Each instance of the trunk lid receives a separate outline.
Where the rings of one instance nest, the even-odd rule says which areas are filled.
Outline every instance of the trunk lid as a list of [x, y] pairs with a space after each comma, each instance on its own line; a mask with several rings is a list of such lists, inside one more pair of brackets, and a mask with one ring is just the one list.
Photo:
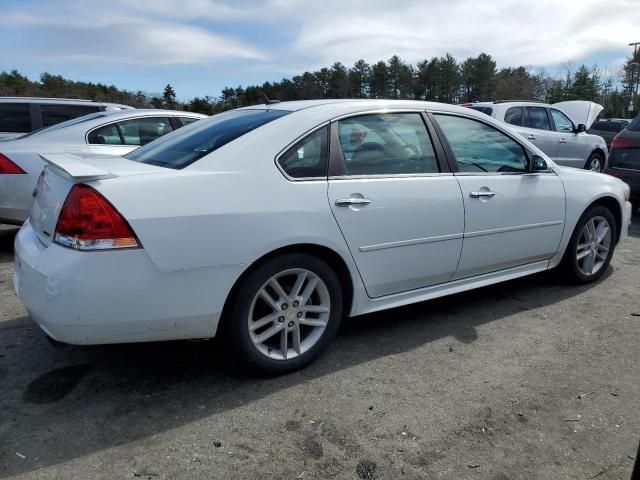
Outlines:
[[65, 154], [45, 154], [41, 156], [45, 163], [44, 169], [38, 180], [34, 193], [35, 199], [31, 208], [29, 220], [42, 243], [47, 246], [52, 243], [58, 218], [66, 197], [74, 184], [141, 174], [165, 173], [172, 170], [134, 162], [120, 157], [102, 158], [98, 160], [84, 159]]
[[552, 104], [551, 106], [559, 110], [570, 118], [574, 122], [576, 126], [579, 124], [585, 124], [587, 131], [594, 122], [599, 114], [603, 110], [603, 106], [591, 101], [573, 100], [575, 101], [568, 101]]

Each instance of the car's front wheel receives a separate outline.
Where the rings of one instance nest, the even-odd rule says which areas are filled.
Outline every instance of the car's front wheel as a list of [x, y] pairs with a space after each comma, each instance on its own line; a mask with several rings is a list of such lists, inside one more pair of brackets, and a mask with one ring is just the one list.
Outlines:
[[604, 160], [600, 154], [593, 152], [589, 157], [585, 165], [585, 169], [593, 171], [600, 173], [603, 171], [604, 165]]
[[281, 374], [301, 368], [319, 355], [335, 336], [341, 319], [343, 302], [340, 282], [334, 271], [321, 259], [309, 254], [293, 253], [270, 259], [255, 270], [247, 277], [237, 294], [231, 318], [230, 333], [234, 355], [247, 367], [270, 374]]
[[587, 209], [578, 222], [575, 228], [564, 255], [562, 265], [570, 280], [579, 283], [591, 283], [601, 277], [610, 263], [616, 244], [616, 221], [610, 210], [602, 205], [595, 205]]

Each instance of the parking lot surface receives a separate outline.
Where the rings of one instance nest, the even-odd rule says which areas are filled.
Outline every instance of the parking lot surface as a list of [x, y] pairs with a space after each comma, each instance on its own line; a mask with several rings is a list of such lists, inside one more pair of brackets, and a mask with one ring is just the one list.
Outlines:
[[400, 478], [471, 479], [629, 479], [640, 437], [640, 228], [632, 226], [631, 236], [619, 246], [610, 268], [598, 284], [570, 287], [548, 273], [424, 303], [345, 321], [334, 343], [320, 359], [301, 372], [275, 378], [256, 378], [238, 373], [213, 341], [57, 348], [50, 345], [15, 297], [12, 286], [14, 228], [0, 227], [0, 478], [49, 479], [101, 478], [188, 479], [282, 478], [297, 479], [396, 479]]

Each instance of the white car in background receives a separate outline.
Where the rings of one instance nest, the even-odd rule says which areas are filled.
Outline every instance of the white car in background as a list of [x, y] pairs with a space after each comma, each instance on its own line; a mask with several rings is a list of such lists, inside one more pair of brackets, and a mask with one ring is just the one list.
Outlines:
[[27, 217], [33, 198], [33, 191], [44, 164], [41, 153], [66, 153], [82, 158], [91, 158], [108, 155], [121, 156], [166, 134], [183, 126], [207, 117], [197, 113], [162, 110], [127, 109], [127, 110], [94, 113], [73, 119], [14, 139], [0, 140], [0, 223], [22, 224]]
[[569, 101], [552, 104], [528, 101], [498, 101], [494, 102], [480, 102], [464, 105], [482, 112], [500, 121], [512, 126], [513, 130], [519, 133], [545, 153], [559, 165], [568, 166], [602, 172], [606, 162], [608, 149], [606, 142], [601, 136], [586, 133], [603, 109], [601, 105], [588, 101]]
[[557, 166], [533, 145], [496, 120], [468, 108], [420, 101], [352, 100], [318, 100], [249, 107], [216, 115], [162, 137], [122, 158], [80, 160], [70, 155], [48, 155], [29, 219], [16, 235], [14, 286], [32, 318], [54, 339], [74, 345], [204, 338], [222, 335], [233, 359], [271, 373], [280, 373], [299, 368], [315, 358], [335, 335], [343, 315], [361, 315], [471, 289], [558, 267], [577, 283], [593, 282], [605, 272], [618, 242], [627, 235], [631, 212], [628, 185], [611, 176]]

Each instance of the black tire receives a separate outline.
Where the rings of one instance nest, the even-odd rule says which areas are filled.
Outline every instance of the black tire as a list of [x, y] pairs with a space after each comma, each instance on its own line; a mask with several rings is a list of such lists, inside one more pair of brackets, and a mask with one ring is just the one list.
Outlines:
[[[343, 312], [343, 298], [341, 285], [338, 277], [331, 267], [323, 260], [315, 256], [304, 253], [291, 253], [270, 259], [249, 274], [237, 292], [228, 325], [226, 331], [228, 335], [230, 350], [242, 368], [259, 373], [271, 375], [277, 375], [287, 373], [303, 367], [318, 357], [334, 338], [339, 327]], [[293, 358], [284, 360], [269, 358], [254, 345], [249, 332], [248, 321], [252, 302], [254, 298], [266, 282], [274, 276], [287, 270], [297, 268], [306, 269], [319, 277], [326, 287], [330, 300], [329, 316], [325, 329], [312, 347]]]
[[[602, 173], [604, 166], [604, 159], [601, 154], [597, 153], [598, 152], [593, 152], [588, 158], [586, 163], [584, 169], [588, 170], [595, 171]], [[594, 170], [593, 166], [597, 160], [599, 166], [597, 170]]]
[[632, 209], [632, 213], [640, 209], [640, 200], [633, 200], [631, 201]]
[[[573, 283], [582, 284], [593, 282], [597, 280], [601, 277], [608, 267], [615, 249], [617, 241], [617, 227], [615, 218], [609, 209], [602, 205], [593, 205], [584, 212], [577, 223], [566, 249], [560, 266], [568, 280]], [[579, 267], [576, 253], [581, 234], [586, 224], [595, 217], [603, 217], [609, 224], [611, 235], [611, 240], [608, 254], [601, 268], [596, 272], [590, 275], [585, 275]]]

